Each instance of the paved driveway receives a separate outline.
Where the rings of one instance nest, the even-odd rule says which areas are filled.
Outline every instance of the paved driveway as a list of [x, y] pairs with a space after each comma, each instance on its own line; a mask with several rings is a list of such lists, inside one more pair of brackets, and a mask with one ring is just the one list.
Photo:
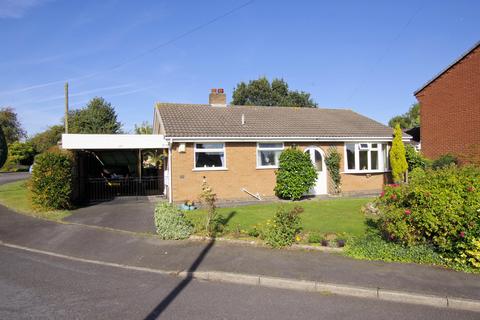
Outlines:
[[155, 232], [153, 216], [155, 203], [146, 201], [126, 200], [115, 200], [88, 206], [73, 211], [72, 215], [64, 219], [66, 221], [111, 228], [129, 231], [151, 233]]

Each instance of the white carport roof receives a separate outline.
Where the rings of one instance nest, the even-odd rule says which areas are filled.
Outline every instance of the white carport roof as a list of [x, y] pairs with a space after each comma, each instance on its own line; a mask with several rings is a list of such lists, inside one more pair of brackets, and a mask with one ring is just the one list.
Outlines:
[[125, 134], [62, 134], [62, 148], [70, 150], [115, 149], [151, 149], [168, 148], [168, 144], [163, 135], [158, 135], [150, 134], [145, 135]]

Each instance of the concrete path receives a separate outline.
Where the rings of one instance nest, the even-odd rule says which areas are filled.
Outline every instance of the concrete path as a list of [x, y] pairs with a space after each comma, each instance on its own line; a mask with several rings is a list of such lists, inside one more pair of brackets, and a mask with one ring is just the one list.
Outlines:
[[206, 271], [216, 271], [287, 278], [301, 280], [317, 281], [364, 287], [387, 289], [445, 296], [452, 296], [480, 300], [480, 276], [447, 270], [440, 268], [410, 264], [375, 262], [356, 260], [330, 253], [263, 249], [220, 243], [181, 241], [162, 241], [153, 237], [133, 235], [129, 233], [109, 231], [78, 225], [61, 224], [20, 215], [0, 206], [0, 240], [4, 242], [81, 258], [117, 263], [134, 266], [166, 270], [178, 272], [187, 270]]

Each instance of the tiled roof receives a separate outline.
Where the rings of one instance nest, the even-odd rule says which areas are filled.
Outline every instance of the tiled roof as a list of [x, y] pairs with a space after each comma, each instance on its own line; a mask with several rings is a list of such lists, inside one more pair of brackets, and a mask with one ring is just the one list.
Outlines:
[[[190, 104], [158, 103], [157, 107], [165, 130], [165, 136], [178, 138], [195, 137], [234, 137], [243, 138], [266, 137], [289, 137], [293, 138], [332, 137], [380, 137], [387, 138], [392, 136], [392, 129], [378, 122], [347, 109], [300, 108], [286, 107], [238, 106], [216, 107], [205, 104]], [[245, 121], [242, 125], [242, 116]]]

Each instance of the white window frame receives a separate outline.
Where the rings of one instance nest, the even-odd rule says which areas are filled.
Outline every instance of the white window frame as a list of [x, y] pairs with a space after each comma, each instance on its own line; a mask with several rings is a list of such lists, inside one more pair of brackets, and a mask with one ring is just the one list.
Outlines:
[[[278, 168], [278, 164], [276, 165], [263, 165], [261, 164], [260, 151], [282, 151], [286, 148], [283, 142], [274, 141], [276, 142], [268, 141], [263, 141], [261, 142], [257, 142], [256, 155], [256, 168], [259, 169], [274, 169]], [[278, 144], [282, 144], [281, 148], [279, 147], [268, 148], [264, 147], [260, 147], [260, 144], [269, 144], [267, 143]]]
[[[377, 173], [386, 172], [390, 171], [388, 166], [389, 162], [389, 151], [390, 147], [388, 143], [375, 141], [367, 142], [344, 142], [344, 173]], [[371, 150], [377, 151], [378, 155], [378, 169], [371, 170], [373, 169], [360, 170], [360, 156], [359, 151], [369, 151], [367, 154], [367, 158], [368, 168], [371, 168]], [[347, 144], [353, 144], [355, 147], [354, 151], [355, 159], [355, 169], [349, 169], [348, 167], [347, 148]], [[387, 159], [385, 161], [383, 152], [382, 145], [386, 145]], [[371, 144], [377, 144], [377, 149], [372, 149]], [[369, 146], [366, 148], [360, 145], [366, 144]], [[383, 166], [386, 162], [387, 167]]]
[[[194, 162], [193, 171], [212, 171], [227, 170], [227, 161], [226, 144], [223, 142], [214, 142], [208, 141], [210, 142], [200, 142], [194, 143], [193, 164]], [[196, 156], [197, 152], [223, 152], [224, 161], [223, 162], [223, 166], [221, 167], [196, 167]], [[217, 149], [215, 148], [201, 148], [203, 149], [197, 148], [198, 143], [199, 144], [222, 144], [222, 148]]]

